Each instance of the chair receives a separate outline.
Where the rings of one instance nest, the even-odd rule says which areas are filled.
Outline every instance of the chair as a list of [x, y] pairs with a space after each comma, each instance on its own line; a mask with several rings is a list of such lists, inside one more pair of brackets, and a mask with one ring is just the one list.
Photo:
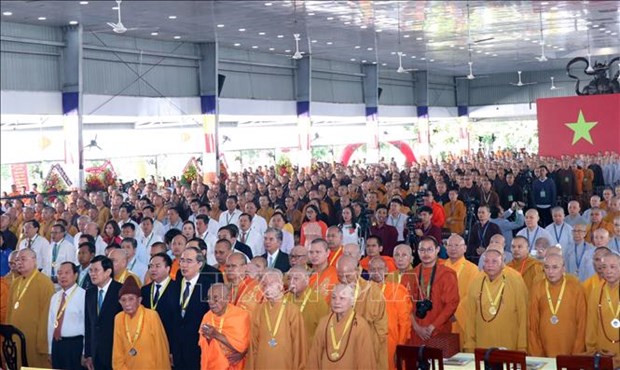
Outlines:
[[475, 348], [475, 369], [480, 370], [480, 363], [484, 361], [484, 369], [488, 370], [491, 369], [503, 369], [505, 364], [508, 370], [523, 370], [527, 369], [526, 362], [526, 352], [519, 351], [501, 350], [497, 348]]
[[556, 359], [556, 366], [558, 370], [564, 369], [571, 370], [613, 370], [613, 359], [611, 356], [607, 356], [596, 354], [592, 356], [581, 355], [583, 356], [577, 356], [559, 355]]
[[419, 347], [407, 345], [397, 345], [396, 350], [396, 370], [416, 370], [420, 369], [435, 370], [443, 370], [444, 368], [442, 352], [440, 349], [423, 346]]
[[21, 356], [21, 366], [28, 366], [26, 351], [26, 343], [24, 334], [17, 328], [11, 325], [0, 325], [0, 337], [2, 337], [2, 341], [1, 345], [2, 351], [2, 356], [6, 365], [6, 370], [18, 370], [19, 368], [17, 349], [17, 346], [14, 340], [14, 336], [18, 337], [20, 342]]

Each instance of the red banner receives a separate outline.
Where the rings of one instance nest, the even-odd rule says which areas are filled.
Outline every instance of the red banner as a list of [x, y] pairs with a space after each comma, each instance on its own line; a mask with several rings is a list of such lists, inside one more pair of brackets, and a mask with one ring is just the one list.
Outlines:
[[538, 133], [539, 139], [539, 155], [557, 157], [564, 155], [587, 154], [594, 154], [607, 151], [620, 152], [620, 94], [609, 94], [605, 95], [579, 96], [541, 99], [537, 100]]
[[22, 186], [25, 186], [27, 192], [29, 190], [28, 173], [27, 164], [23, 163], [18, 164], [11, 164], [11, 170], [13, 182], [17, 187], [18, 191], [21, 191]]

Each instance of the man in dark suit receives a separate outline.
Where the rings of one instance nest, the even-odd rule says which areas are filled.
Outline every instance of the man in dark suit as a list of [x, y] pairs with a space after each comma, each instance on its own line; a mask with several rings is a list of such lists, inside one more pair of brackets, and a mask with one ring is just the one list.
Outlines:
[[288, 254], [280, 250], [282, 244], [283, 236], [282, 231], [278, 229], [270, 227], [264, 232], [264, 245], [266, 252], [263, 256], [267, 261], [267, 267], [279, 269], [282, 273], [286, 273], [290, 268], [289, 258]]
[[253, 258], [253, 254], [251, 249], [248, 245], [241, 242], [237, 239], [238, 234], [239, 230], [237, 226], [233, 224], [231, 224], [221, 227], [218, 231], [218, 239], [226, 239], [231, 243], [232, 247], [232, 252], [238, 251], [246, 255], [248, 261]]
[[84, 354], [86, 367], [90, 370], [112, 370], [112, 357], [114, 326], [114, 318], [122, 309], [119, 302], [119, 290], [123, 285], [113, 280], [113, 263], [109, 258], [100, 255], [95, 257], [91, 262], [89, 273], [93, 286], [87, 290], [85, 298], [85, 343]]
[[175, 322], [175, 317], [180, 314], [177, 311], [179, 308], [178, 300], [175, 300], [175, 295], [174, 291], [179, 291], [180, 287], [179, 283], [172, 280], [169, 275], [172, 264], [172, 259], [165, 253], [159, 253], [151, 257], [149, 265], [149, 275], [152, 281], [150, 284], [146, 285], [141, 288], [142, 304], [147, 308], [154, 309], [158, 312], [168, 339], [170, 349], [173, 348], [173, 341]]
[[207, 298], [207, 294], [211, 285], [221, 280], [221, 274], [208, 271], [200, 273], [206, 263], [205, 257], [197, 247], [188, 247], [182, 254], [180, 258], [180, 270], [182, 278], [177, 278], [181, 285], [172, 290], [176, 304], [176, 322], [172, 350], [174, 367], [178, 369], [199, 369], [201, 353], [198, 344], [200, 323], [205, 313], [210, 309]]
[[[199, 238], [194, 238], [187, 241], [186, 248], [192, 247], [196, 248], [201, 251], [205, 261], [199, 273], [214, 276], [217, 282], [224, 282], [222, 273], [216, 268], [206, 263], [207, 255], [207, 245], [203, 239]], [[175, 281], [180, 282], [183, 277], [180, 269], [176, 273]]]
[[95, 257], [96, 251], [96, 247], [94, 243], [88, 242], [80, 243], [78, 250], [78, 260], [79, 264], [78, 269], [79, 269], [78, 284], [80, 287], [87, 291], [93, 284], [89, 275], [91, 261]]

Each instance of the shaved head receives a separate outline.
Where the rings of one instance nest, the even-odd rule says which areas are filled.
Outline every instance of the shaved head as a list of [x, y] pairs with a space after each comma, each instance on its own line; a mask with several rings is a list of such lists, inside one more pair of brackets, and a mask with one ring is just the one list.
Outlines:
[[351, 284], [356, 283], [359, 276], [359, 272], [357, 267], [358, 261], [354, 258], [350, 256], [342, 256], [337, 263], [337, 271], [338, 277], [340, 282], [344, 284]]

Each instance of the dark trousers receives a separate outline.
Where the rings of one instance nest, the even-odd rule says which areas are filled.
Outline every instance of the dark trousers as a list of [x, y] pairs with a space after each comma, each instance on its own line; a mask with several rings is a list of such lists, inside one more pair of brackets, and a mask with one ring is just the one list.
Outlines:
[[82, 370], [81, 359], [83, 348], [83, 336], [76, 336], [74, 337], [63, 337], [57, 341], [52, 339], [52, 367], [55, 369], [78, 370]]

